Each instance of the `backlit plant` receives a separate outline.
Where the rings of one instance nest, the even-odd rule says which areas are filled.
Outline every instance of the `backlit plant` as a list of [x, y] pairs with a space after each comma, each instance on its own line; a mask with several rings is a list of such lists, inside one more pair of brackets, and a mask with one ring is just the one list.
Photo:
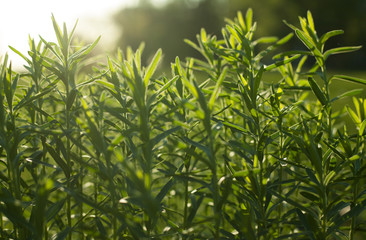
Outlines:
[[[72, 39], [75, 28], [69, 33], [65, 25], [61, 29], [53, 16], [52, 21], [57, 39], [56, 44], [41, 38], [38, 44], [30, 38], [28, 56], [10, 47], [26, 61], [25, 72], [14, 72], [7, 56], [3, 58], [0, 69], [0, 237], [6, 239], [302, 239], [363, 239], [365, 230], [366, 189], [365, 174], [366, 101], [362, 96], [365, 92], [364, 88], [347, 91], [337, 95], [332, 92], [334, 82], [352, 83], [364, 87], [366, 80], [343, 75], [332, 75], [327, 68], [327, 59], [336, 54], [355, 51], [361, 47], [342, 47], [327, 49], [326, 44], [329, 38], [342, 34], [340, 29], [318, 36], [310, 11], [305, 18], [300, 17], [300, 27], [286, 23], [293, 32], [283, 37], [255, 37], [256, 27], [250, 8], [244, 16], [240, 13], [223, 28], [221, 36], [212, 36], [202, 29], [196, 41], [186, 40], [188, 44], [201, 53], [202, 58], [175, 59], [171, 66], [171, 72], [161, 73], [157, 71], [162, 54], [160, 48], [147, 64], [142, 61], [143, 44], [136, 50], [118, 51], [115, 57], [108, 57], [105, 63], [94, 64], [92, 72], [86, 70], [88, 54], [96, 45], [99, 39], [87, 46], [74, 46]], [[294, 38], [303, 45], [303, 49], [279, 53], [279, 47]], [[334, 107], [348, 97], [354, 104], [342, 108]]]

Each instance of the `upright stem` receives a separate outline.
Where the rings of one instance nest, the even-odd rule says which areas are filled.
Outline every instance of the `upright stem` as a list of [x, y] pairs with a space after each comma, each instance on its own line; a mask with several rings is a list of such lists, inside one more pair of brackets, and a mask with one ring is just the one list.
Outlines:
[[185, 183], [184, 190], [185, 194], [184, 205], [184, 211], [183, 222], [183, 226], [184, 230], [186, 230], [188, 226], [188, 218], [187, 220], [188, 214], [188, 205], [189, 195], [188, 190], [189, 182], [188, 178], [190, 162], [189, 159], [185, 165], [186, 174], [185, 179], [186, 179], [184, 185]]
[[[283, 144], [284, 144], [282, 128], [282, 117], [280, 114], [278, 122], [279, 121], [278, 125], [280, 133], [280, 160], [282, 161], [284, 156], [283, 155]], [[279, 194], [283, 195], [282, 194], [282, 183], [281, 183], [283, 179], [283, 170], [281, 162], [279, 168]], [[282, 202], [281, 202], [278, 207], [278, 221], [281, 222], [282, 214], [282, 206], [283, 208]], [[278, 229], [278, 236], [280, 236], [281, 232], [281, 226], [279, 226]]]
[[[81, 171], [79, 185], [79, 193], [83, 194], [83, 169], [80, 165], [80, 169]], [[83, 217], [83, 204], [81, 201], [79, 204], [79, 219], [82, 219]], [[84, 239], [84, 234], [82, 231], [80, 234], [80, 238], [81, 240]], [[82, 156], [82, 152], [80, 148], [79, 149], [79, 157], [81, 160]], [[81, 137], [79, 137], [79, 143], [81, 146], [82, 142]]]
[[[149, 116], [149, 112], [146, 106], [145, 99], [144, 97], [144, 101], [143, 104], [139, 110], [140, 110], [140, 134], [142, 142], [143, 142], [142, 147], [142, 159], [143, 163], [144, 179], [145, 189], [148, 194], [151, 194], [152, 174], [152, 148], [150, 138]], [[145, 215], [146, 224], [147, 231], [150, 236], [151, 233], [153, 228], [152, 224], [153, 216], [149, 215], [150, 214]]]
[[[357, 197], [359, 194], [359, 189], [360, 185], [357, 178], [357, 171], [354, 166], [353, 172], [353, 176], [354, 176], [356, 180], [352, 183], [352, 190], [353, 194], [352, 195], [351, 210], [356, 206], [357, 198]], [[356, 224], [356, 216], [352, 216], [351, 220], [351, 224], [349, 232], [349, 240], [353, 240], [354, 239]], [[362, 182], [361, 185], [362, 187]]]
[[[67, 59], [65, 59], [65, 84], [66, 96], [65, 109], [66, 129], [66, 135], [70, 134], [70, 121], [71, 121], [69, 108], [68, 107], [67, 100], [69, 99], [70, 91], [69, 80], [68, 65]], [[67, 195], [66, 204], [67, 225], [71, 230], [72, 223], [71, 214], [71, 198], [69, 194]], [[70, 156], [71, 152], [71, 144], [69, 138], [69, 136], [66, 136], [66, 162], [69, 167], [69, 169], [72, 169]], [[67, 181], [67, 188], [70, 189], [71, 185], [70, 181], [71, 179], [71, 175]], [[68, 234], [67, 239], [70, 240], [72, 239], [72, 233]]]
[[215, 156], [214, 151], [213, 141], [213, 137], [211, 131], [209, 133], [209, 146], [211, 157], [210, 161], [212, 165], [212, 177], [213, 193], [214, 209], [215, 229], [215, 239], [219, 239], [220, 228], [221, 222], [221, 207], [219, 206], [219, 202], [220, 198], [218, 182], [217, 173], [217, 168]]
[[[356, 217], [354, 216], [352, 216], [350, 229], [349, 232], [349, 240], [353, 240], [354, 238], [354, 232], [356, 225]], [[357, 189], [356, 189], [358, 184], [356, 183], [354, 183], [353, 186], [353, 197], [352, 202], [350, 208], [351, 206], [351, 210], [355, 205], [355, 204], [357, 196]]]
[[220, 197], [219, 190], [217, 174], [217, 164], [215, 156], [214, 147], [214, 141], [212, 133], [210, 121], [211, 121], [211, 114], [207, 113], [205, 121], [208, 124], [205, 124], [205, 129], [207, 133], [208, 137], [209, 157], [210, 166], [212, 174], [211, 181], [212, 186], [213, 202], [215, 226], [214, 239], [219, 239], [220, 235], [221, 215], [221, 207], [219, 204]]

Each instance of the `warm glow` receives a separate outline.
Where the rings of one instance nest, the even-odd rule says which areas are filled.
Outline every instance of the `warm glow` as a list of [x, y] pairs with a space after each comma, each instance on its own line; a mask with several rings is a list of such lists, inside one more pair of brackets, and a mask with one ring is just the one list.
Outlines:
[[25, 54], [28, 50], [28, 37], [29, 35], [38, 42], [39, 35], [49, 41], [56, 41], [53, 30], [51, 16], [52, 12], [60, 26], [65, 22], [70, 32], [78, 18], [79, 19], [76, 31], [84, 36], [90, 41], [95, 40], [99, 35], [103, 35], [100, 43], [107, 51], [109, 46], [113, 44], [116, 27], [108, 16], [119, 10], [123, 7], [136, 5], [139, 0], [107, 0], [103, 1], [87, 0], [64, 0], [60, 1], [50, 0], [14, 0], [8, 1], [0, 0], [0, 7], [1, 11], [0, 18], [0, 56], [4, 56], [7, 52], [13, 64], [19, 67], [24, 64], [23, 60], [9, 49], [8, 44]]

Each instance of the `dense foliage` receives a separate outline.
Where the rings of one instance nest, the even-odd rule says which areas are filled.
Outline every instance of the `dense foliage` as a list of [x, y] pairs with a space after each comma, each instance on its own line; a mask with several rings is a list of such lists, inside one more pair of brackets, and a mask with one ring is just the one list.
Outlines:
[[[300, 17], [300, 27], [287, 24], [294, 32], [280, 39], [273, 37], [255, 38], [256, 24], [252, 20], [252, 11], [248, 10], [245, 16], [240, 13], [223, 28], [221, 37], [209, 35], [203, 28], [195, 41], [186, 40], [205, 60], [189, 58], [184, 62], [177, 57], [171, 65], [171, 72], [159, 76], [156, 72], [162, 53], [159, 49], [146, 67], [141, 60], [143, 44], [134, 52], [131, 48], [102, 64], [94, 65], [92, 74], [81, 71], [93, 60], [86, 56], [99, 41], [84, 47], [71, 45], [74, 28], [70, 34], [65, 27], [61, 30], [53, 17], [57, 43], [49, 42], [42, 38], [38, 44], [30, 38], [30, 50], [27, 56], [14, 49], [27, 63], [27, 73], [14, 73], [5, 55], [0, 70], [0, 238], [9, 239], [264, 239], [363, 239], [365, 230], [366, 190], [365, 186], [366, 154], [366, 100], [360, 96], [365, 90], [357, 88], [334, 96], [330, 87], [334, 81], [344, 81], [349, 84], [366, 85], [366, 80], [342, 75], [330, 75], [326, 68], [327, 59], [335, 54], [356, 50], [360, 47], [341, 47], [325, 50], [324, 46], [328, 39], [344, 32], [338, 29], [318, 37], [310, 11], [306, 18]], [[294, 36], [306, 47], [306, 51], [293, 51], [275, 54], [276, 48], [286, 43]], [[344, 98], [352, 98], [354, 105], [335, 109]], [[269, 71], [278, 73], [275, 81], [265, 80]], [[347, 128], [344, 123], [347, 118], [352, 118], [352, 126]], [[303, 69], [305, 62], [313, 63], [312, 69]], [[272, 63], [262, 61], [270, 56]]]

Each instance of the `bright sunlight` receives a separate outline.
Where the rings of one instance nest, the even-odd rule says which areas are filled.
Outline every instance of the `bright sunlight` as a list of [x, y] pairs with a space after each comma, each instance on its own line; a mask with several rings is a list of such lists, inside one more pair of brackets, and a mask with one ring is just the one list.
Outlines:
[[103, 35], [98, 45], [106, 49], [113, 44], [114, 38], [110, 37], [117, 30], [109, 16], [123, 7], [132, 6], [137, 4], [139, 0], [111, 0], [103, 1], [65, 0], [61, 1], [39, 0], [30, 1], [26, 0], [14, 0], [10, 1], [0, 1], [0, 8], [2, 11], [0, 15], [0, 56], [4, 56], [7, 51], [10, 58], [16, 67], [21, 67], [24, 63], [20, 57], [12, 52], [8, 47], [9, 44], [24, 54], [29, 49], [27, 40], [29, 35], [37, 40], [39, 35], [49, 41], [56, 41], [51, 20], [52, 12], [57, 20], [61, 25], [64, 21], [70, 30], [78, 19], [78, 25], [76, 32], [82, 34], [87, 41], [95, 40], [99, 35]]

